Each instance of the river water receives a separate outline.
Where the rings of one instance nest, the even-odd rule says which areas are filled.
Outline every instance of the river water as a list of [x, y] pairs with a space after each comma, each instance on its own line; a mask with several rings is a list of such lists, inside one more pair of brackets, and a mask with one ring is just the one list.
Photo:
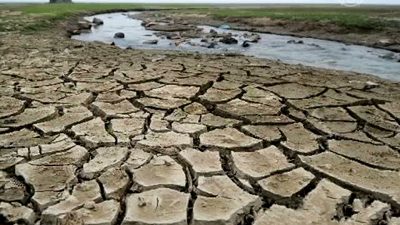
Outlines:
[[[214, 48], [211, 49], [200, 46], [200, 38], [195, 38], [186, 43], [176, 46], [172, 40], [157, 38], [153, 31], [147, 30], [141, 25], [142, 21], [130, 18], [127, 13], [109, 13], [84, 18], [90, 21], [95, 17], [102, 19], [104, 21], [104, 25], [93, 27], [91, 32], [78, 35], [72, 36], [73, 39], [84, 41], [98, 41], [109, 44], [113, 42], [121, 48], [152, 49], [169, 50], [190, 51], [213, 54], [218, 53], [237, 53], [245, 55], [277, 60], [288, 63], [299, 64], [316, 67], [349, 71], [371, 74], [382, 78], [396, 81], [400, 81], [400, 53], [395, 53], [386, 50], [356, 45], [349, 45], [338, 42], [322, 40], [310, 38], [298, 38], [290, 36], [259, 33], [261, 40], [257, 43], [252, 43], [249, 48], [243, 48], [240, 43], [244, 41], [242, 38], [245, 32], [226, 29], [221, 29], [208, 26], [199, 26], [207, 32], [211, 29], [215, 30], [219, 33], [230, 32], [239, 40], [239, 44], [233, 45], [228, 45], [220, 43]], [[115, 39], [113, 35], [117, 32], [122, 32], [126, 35], [124, 39]], [[157, 45], [142, 44], [145, 40], [159, 40]], [[302, 41], [304, 44], [288, 44], [289, 40]], [[128, 14], [134, 14], [138, 12], [132, 12]], [[383, 56], [393, 56], [388, 58]]]

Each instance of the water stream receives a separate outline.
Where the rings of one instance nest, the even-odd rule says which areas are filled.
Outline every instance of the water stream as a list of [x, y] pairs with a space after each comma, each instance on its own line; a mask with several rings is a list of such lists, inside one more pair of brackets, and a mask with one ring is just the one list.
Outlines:
[[[349, 45], [338, 42], [322, 40], [310, 38], [297, 38], [290, 36], [259, 33], [261, 40], [247, 48], [242, 47], [243, 37], [244, 31], [238, 31], [225, 29], [221, 29], [208, 26], [200, 26], [206, 33], [212, 28], [219, 33], [230, 32], [239, 40], [239, 44], [232, 45], [228, 45], [220, 43], [214, 48], [206, 48], [201, 46], [200, 38], [195, 38], [183, 44], [176, 46], [172, 40], [157, 38], [154, 31], [146, 30], [141, 24], [142, 21], [128, 17], [127, 13], [109, 13], [94, 16], [104, 21], [104, 25], [93, 27], [91, 32], [73, 36], [73, 39], [84, 41], [98, 41], [110, 44], [114, 42], [116, 46], [123, 48], [150, 49], [192, 51], [203, 53], [235, 53], [269, 59], [280, 60], [287, 63], [300, 64], [324, 68], [351, 71], [370, 74], [383, 78], [400, 82], [400, 53], [395, 53], [386, 50], [356, 45]], [[118, 39], [113, 37], [116, 32], [122, 32], [126, 35], [124, 39]], [[158, 44], [155, 45], [143, 44], [144, 41], [158, 39]], [[302, 44], [287, 43], [291, 40], [302, 41]], [[92, 22], [93, 17], [84, 18]], [[128, 14], [134, 14], [138, 12], [132, 12]]]

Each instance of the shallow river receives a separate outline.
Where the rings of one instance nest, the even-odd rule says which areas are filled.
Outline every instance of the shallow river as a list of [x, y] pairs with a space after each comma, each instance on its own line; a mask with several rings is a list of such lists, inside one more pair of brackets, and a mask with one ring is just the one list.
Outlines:
[[[125, 48], [129, 47], [141, 49], [161, 49], [170, 50], [193, 51], [204, 53], [236, 53], [263, 58], [280, 60], [284, 62], [318, 67], [332, 69], [352, 71], [370, 74], [383, 78], [398, 81], [400, 81], [400, 53], [393, 53], [390, 51], [356, 45], [349, 45], [337, 42], [308, 38], [296, 38], [291, 36], [267, 34], [259, 33], [261, 40], [247, 48], [241, 46], [242, 39], [241, 38], [245, 32], [217, 28], [206, 26], [199, 26], [206, 31], [214, 28], [218, 33], [229, 32], [236, 36], [239, 40], [239, 44], [235, 45], [226, 45], [219, 42], [215, 49], [211, 49], [191, 44], [182, 44], [176, 47], [172, 40], [164, 39], [160, 39], [155, 36], [153, 31], [146, 30], [141, 24], [142, 21], [130, 18], [124, 13], [111, 13], [109, 14], [101, 14], [94, 16], [103, 20], [105, 25], [93, 27], [91, 33], [84, 33], [71, 37], [74, 39], [85, 41], [98, 41], [106, 43], [114, 43], [121, 48]], [[115, 39], [113, 37], [116, 32], [121, 32], [125, 33], [125, 39]], [[159, 39], [158, 45], [143, 44], [144, 41]], [[288, 40], [303, 41], [303, 44], [289, 44]], [[195, 44], [200, 44], [200, 39], [194, 39], [190, 41]], [[387, 55], [393, 55], [392, 59], [382, 58]], [[93, 17], [88, 17], [84, 19], [92, 21]], [[134, 14], [137, 12], [132, 12], [128, 14]]]

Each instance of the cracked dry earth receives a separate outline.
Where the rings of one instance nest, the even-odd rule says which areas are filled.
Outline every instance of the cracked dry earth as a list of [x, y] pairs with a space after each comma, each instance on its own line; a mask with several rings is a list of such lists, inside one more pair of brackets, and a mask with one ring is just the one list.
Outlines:
[[2, 39], [0, 66], [0, 224], [152, 225], [251, 225], [291, 225], [295, 224], [360, 225], [400, 225], [400, 87], [398, 83], [392, 83], [367, 76], [324, 70], [238, 56], [199, 55], [154, 51], [123, 50], [100, 44], [86, 44], [47, 35], [21, 36], [17, 40], [10, 35]]

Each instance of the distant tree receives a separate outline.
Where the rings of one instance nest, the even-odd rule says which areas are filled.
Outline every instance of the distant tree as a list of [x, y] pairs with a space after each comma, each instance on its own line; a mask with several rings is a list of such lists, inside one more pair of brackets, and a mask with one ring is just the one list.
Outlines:
[[72, 3], [72, 0], [50, 0], [50, 3]]

